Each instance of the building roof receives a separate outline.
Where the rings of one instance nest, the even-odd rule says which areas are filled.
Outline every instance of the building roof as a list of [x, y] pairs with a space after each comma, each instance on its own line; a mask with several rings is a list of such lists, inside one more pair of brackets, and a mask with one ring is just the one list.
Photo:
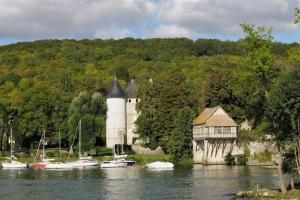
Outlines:
[[111, 88], [109, 91], [107, 98], [125, 98], [125, 96], [124, 92], [120, 86], [117, 79], [115, 79]]
[[207, 121], [205, 125], [206, 126], [238, 126], [231, 117], [224, 115], [212, 115]]
[[[193, 123], [194, 125], [198, 125], [205, 124], [205, 126], [238, 126], [232, 118], [219, 106], [212, 108], [207, 108], [195, 119]], [[218, 109], [222, 109], [225, 113], [227, 115], [223, 115], [215, 114], [215, 113]]]
[[206, 123], [207, 120], [216, 112], [219, 107], [216, 107], [212, 108], [205, 108], [205, 110], [194, 120], [193, 124], [202, 124]]
[[131, 79], [131, 80], [128, 84], [125, 90], [127, 97], [128, 98], [136, 98], [137, 96], [137, 88], [136, 81], [133, 79]]

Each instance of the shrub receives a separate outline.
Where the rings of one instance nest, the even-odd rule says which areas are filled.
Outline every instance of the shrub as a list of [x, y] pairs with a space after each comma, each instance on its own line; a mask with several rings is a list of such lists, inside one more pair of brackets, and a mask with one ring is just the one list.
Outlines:
[[234, 165], [235, 165], [235, 158], [232, 154], [231, 156], [231, 153], [228, 153], [225, 157], [225, 162], [226, 164], [231, 166]]
[[248, 160], [248, 158], [247, 154], [243, 153], [245, 154], [239, 155], [238, 154], [236, 161], [237, 159], [237, 163], [235, 164], [240, 165], [246, 165]]

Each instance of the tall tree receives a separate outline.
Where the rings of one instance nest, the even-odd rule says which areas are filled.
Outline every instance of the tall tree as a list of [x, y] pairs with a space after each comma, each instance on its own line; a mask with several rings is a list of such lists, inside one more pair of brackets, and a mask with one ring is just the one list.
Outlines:
[[241, 43], [245, 51], [246, 58], [247, 58], [250, 71], [250, 74], [246, 74], [246, 76], [244, 80], [245, 88], [243, 96], [248, 98], [247, 105], [247, 116], [252, 122], [255, 128], [262, 120], [266, 109], [266, 104], [265, 104], [268, 93], [274, 80], [279, 74], [279, 68], [274, 67], [274, 63], [275, 57], [272, 51], [272, 41], [273, 37], [271, 36], [272, 28], [258, 27], [257, 28], [251, 24], [242, 24], [241, 26], [243, 30], [246, 37]]
[[[300, 123], [300, 70], [299, 65], [293, 69], [279, 78], [278, 82], [275, 84], [270, 93], [268, 110], [267, 114], [270, 125], [271, 130], [275, 137], [275, 141], [280, 155], [283, 154], [287, 144], [293, 144], [295, 149], [295, 156], [297, 164], [299, 173], [300, 174], [299, 158], [300, 152], [300, 135], [299, 131]], [[282, 191], [285, 191], [284, 185], [282, 182]], [[281, 166], [279, 166], [279, 170], [281, 170]], [[278, 172], [281, 174], [281, 171]]]
[[[194, 96], [193, 87], [187, 82], [186, 78], [183, 74], [176, 71], [171, 71], [166, 74], [162, 74], [158, 79], [153, 81], [153, 85], [149, 87], [149, 89], [145, 91], [148, 95], [141, 95], [141, 100], [138, 106], [139, 109], [142, 113], [138, 119], [136, 123], [138, 126], [137, 132], [142, 136], [147, 134], [157, 143], [163, 147], [163, 149], [167, 151], [168, 142], [173, 130], [175, 126], [174, 122], [176, 117], [179, 110], [187, 106], [193, 108], [197, 107], [197, 101]], [[142, 102], [144, 98], [146, 101]], [[144, 111], [147, 114], [143, 114]], [[153, 124], [147, 124], [153, 122]]]
[[234, 86], [235, 80], [231, 72], [230, 71], [220, 70], [215, 70], [208, 76], [208, 80], [204, 88], [204, 101], [206, 107], [210, 107], [221, 106], [236, 120], [240, 123], [245, 119], [244, 108], [244, 101], [239, 97], [235, 94], [235, 90]]
[[296, 24], [300, 23], [300, 9], [299, 8], [295, 8], [295, 19], [294, 20], [295, 24]]
[[168, 142], [168, 151], [171, 155], [174, 162], [177, 162], [182, 159], [186, 158], [190, 158], [192, 155], [192, 147], [193, 149], [192, 140], [192, 125], [195, 115], [193, 110], [189, 107], [185, 107], [179, 111], [176, 118], [175, 117], [174, 126], [175, 128], [173, 129]]
[[[106, 102], [104, 97], [99, 93], [95, 93], [91, 95], [87, 92], [81, 92], [78, 96], [73, 99], [70, 105], [69, 110], [68, 124], [69, 130], [69, 141], [71, 142], [73, 138], [76, 131], [79, 120], [81, 120], [82, 128], [81, 130], [82, 134], [81, 138], [82, 150], [85, 151], [90, 150], [94, 145], [96, 141], [96, 137], [104, 137], [105, 133], [105, 126], [106, 106]], [[78, 137], [78, 131], [77, 134]]]

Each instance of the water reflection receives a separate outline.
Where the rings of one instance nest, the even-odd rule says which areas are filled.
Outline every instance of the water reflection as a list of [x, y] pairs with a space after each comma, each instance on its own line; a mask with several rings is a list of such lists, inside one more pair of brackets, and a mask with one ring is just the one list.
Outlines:
[[257, 167], [221, 166], [184, 165], [178, 166], [173, 170], [169, 171], [151, 171], [138, 166], [120, 169], [102, 169], [98, 168], [65, 170], [35, 170], [31, 169], [19, 170], [0, 170], [0, 198], [2, 199], [34, 199], [135, 199], [143, 199], [147, 200], [166, 199], [230, 199], [233, 197], [227, 195], [240, 190], [248, 190], [258, 184], [262, 187], [272, 188], [277, 187], [277, 174], [274, 170]]

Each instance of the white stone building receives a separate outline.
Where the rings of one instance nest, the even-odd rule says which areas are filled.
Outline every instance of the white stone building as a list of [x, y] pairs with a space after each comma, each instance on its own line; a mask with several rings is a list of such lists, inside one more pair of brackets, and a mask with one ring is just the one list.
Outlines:
[[236, 146], [237, 132], [238, 125], [235, 122], [220, 106], [212, 108], [207, 108], [194, 120], [193, 127], [193, 159], [194, 163], [213, 164], [225, 164], [225, 157], [227, 154], [232, 152], [234, 147]]
[[136, 104], [138, 100], [136, 93], [137, 91], [137, 87], [135, 82], [136, 81], [132, 79], [126, 88], [124, 92], [117, 80], [114, 80], [113, 84], [111, 88], [107, 97], [107, 109], [106, 132], [106, 146], [109, 148], [114, 148], [116, 144], [125, 144], [132, 145], [136, 137], [134, 133], [135, 127], [135, 121], [138, 116], [136, 109]]

